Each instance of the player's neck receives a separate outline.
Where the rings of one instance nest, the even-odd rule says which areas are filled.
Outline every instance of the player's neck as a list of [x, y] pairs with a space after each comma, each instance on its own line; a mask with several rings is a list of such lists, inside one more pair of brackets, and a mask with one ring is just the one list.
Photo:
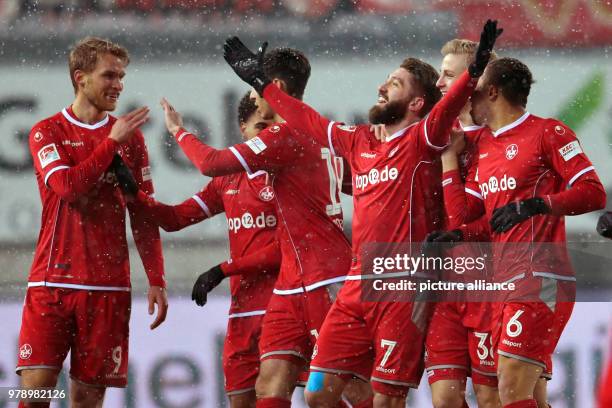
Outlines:
[[80, 122], [88, 124], [94, 124], [99, 122], [106, 117], [107, 113], [106, 111], [101, 111], [89, 102], [89, 100], [81, 94], [78, 94], [74, 101], [72, 105], [72, 112]]
[[385, 125], [386, 130], [389, 135], [392, 135], [401, 130], [406, 128], [414, 123], [418, 122], [420, 119], [414, 116], [410, 115], [411, 116], [406, 117], [400, 122], [393, 124]]
[[490, 118], [487, 122], [490, 129], [494, 132], [505, 126], [509, 125], [519, 119], [525, 113], [525, 109], [520, 106], [514, 106], [507, 104], [500, 104], [491, 110]]

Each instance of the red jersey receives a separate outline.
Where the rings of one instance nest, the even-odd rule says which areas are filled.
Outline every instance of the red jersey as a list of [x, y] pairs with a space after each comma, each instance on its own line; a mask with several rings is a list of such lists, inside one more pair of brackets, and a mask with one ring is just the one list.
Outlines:
[[292, 133], [285, 123], [270, 126], [253, 139], [223, 150], [216, 150], [204, 144], [193, 135], [183, 130], [174, 135], [183, 151], [202, 173], [211, 176], [234, 173], [245, 169], [249, 175], [259, 170], [267, 171], [270, 175], [271, 183], [275, 193], [274, 198], [279, 224], [278, 239], [282, 255], [281, 266], [274, 293], [284, 295], [300, 293], [333, 283], [343, 281], [350, 264], [350, 245], [342, 230], [342, 211], [339, 199], [339, 192], [342, 186], [342, 161], [333, 155], [329, 149], [318, 144], [309, 138]]
[[328, 120], [306, 105], [284, 93], [274, 86], [267, 86], [263, 94], [274, 110], [282, 116], [296, 132], [308, 135], [329, 148], [332, 154], [344, 157], [350, 165], [353, 176], [353, 199], [354, 205], [353, 228], [353, 252], [354, 260], [350, 275], [356, 275], [355, 280], [362, 274], [361, 265], [362, 251], [369, 251], [364, 245], [375, 243], [421, 243], [429, 232], [443, 228], [444, 220], [439, 153], [449, 142], [449, 133], [455, 119], [471, 94], [474, 84], [465, 72], [443, 99], [437, 103], [425, 118], [395, 133], [384, 142], [377, 141], [369, 125], [347, 126]]
[[[147, 211], [153, 220], [168, 231], [175, 231], [200, 222], [217, 214], [225, 212], [227, 218], [230, 252], [230, 265], [235, 260], [256, 253], [274, 243], [278, 221], [274, 207], [274, 191], [267, 183], [268, 175], [261, 171], [251, 175], [240, 173], [216, 177], [194, 196], [180, 204], [175, 206], [166, 205], [139, 194], [140, 201], [148, 207]], [[230, 275], [231, 304], [229, 317], [250, 316], [264, 313], [277, 277], [278, 265], [268, 270], [259, 269], [256, 273]]]
[[[521, 242], [526, 243], [541, 243], [540, 245], [496, 246], [495, 269], [496, 279], [507, 280], [531, 272], [536, 276], [550, 277], [574, 275], [564, 245], [552, 245], [552, 243], [565, 243], [565, 227], [564, 218], [555, 214], [570, 190], [565, 190], [578, 181], [590, 180], [597, 189], [604, 191], [591, 163], [583, 151], [573, 131], [557, 120], [540, 118], [526, 112], [520, 118], [491, 134], [480, 137], [478, 145], [478, 155], [473, 165], [476, 169], [474, 181], [478, 183], [487, 219], [491, 219], [494, 210], [507, 204], [535, 197], [542, 197], [552, 210], [552, 214], [538, 215], [516, 225], [504, 233], [494, 233], [491, 237], [493, 243]], [[588, 203], [595, 198], [586, 196], [579, 199]]]
[[[139, 187], [148, 194], [154, 194], [147, 152], [142, 134], [138, 131], [127, 143], [120, 145], [107, 137], [116, 119], [109, 115], [99, 122], [91, 125], [80, 122], [73, 114], [70, 107], [50, 117], [36, 124], [30, 132], [29, 142], [42, 204], [41, 229], [29, 278], [28, 286], [47, 286], [94, 290], [130, 290], [129, 264], [125, 222], [126, 203], [116, 181], [113, 171], [108, 169], [115, 154], [119, 153], [134, 175]], [[151, 285], [165, 286], [163, 274], [163, 261], [158, 227], [148, 223], [140, 212], [129, 206], [133, 234]]]

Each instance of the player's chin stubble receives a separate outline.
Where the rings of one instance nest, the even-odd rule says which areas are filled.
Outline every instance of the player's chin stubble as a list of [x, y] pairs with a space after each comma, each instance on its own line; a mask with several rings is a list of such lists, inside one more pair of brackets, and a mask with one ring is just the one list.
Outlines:
[[376, 105], [372, 106], [369, 111], [369, 120], [371, 124], [377, 124], [392, 125], [401, 121], [404, 117], [407, 107], [409, 101], [392, 101], [382, 106]]

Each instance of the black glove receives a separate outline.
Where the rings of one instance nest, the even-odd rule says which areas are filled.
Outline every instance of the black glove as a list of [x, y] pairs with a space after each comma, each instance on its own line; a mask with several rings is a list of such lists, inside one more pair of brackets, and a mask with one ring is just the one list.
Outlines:
[[502, 33], [504, 29], [497, 29], [497, 20], [492, 20], [488, 19], [483, 28], [474, 61], [469, 65], [468, 69], [469, 75], [473, 78], [477, 78], [481, 76], [485, 69], [488, 62], [496, 40]]
[[129, 195], [135, 196], [138, 192], [139, 188], [130, 170], [125, 164], [122, 159], [118, 154], [115, 154], [110, 168], [114, 171], [120, 188], [124, 194]]
[[521, 201], [513, 202], [494, 210], [490, 222], [491, 227], [494, 232], [499, 233], [505, 232], [514, 226], [526, 220], [531, 217], [536, 215], [549, 213], [550, 209], [542, 198], [537, 197]]
[[207, 302], [207, 294], [220, 284], [225, 277], [225, 275], [218, 264], [200, 275], [193, 286], [192, 295], [192, 300], [194, 300], [198, 306], [204, 306]]
[[601, 236], [612, 239], [612, 211], [608, 211], [599, 218], [597, 225], [597, 231]]
[[268, 43], [264, 42], [256, 54], [252, 52], [242, 43], [238, 37], [232, 37], [227, 39], [224, 45], [224, 58], [237, 75], [245, 82], [251, 85], [262, 97], [264, 88], [271, 82], [264, 72], [264, 56]]
[[434, 231], [428, 234], [422, 246], [422, 252], [423, 256], [427, 257], [431, 257], [440, 256], [440, 243], [454, 243], [463, 241], [463, 234], [461, 230], [456, 229], [451, 231]]

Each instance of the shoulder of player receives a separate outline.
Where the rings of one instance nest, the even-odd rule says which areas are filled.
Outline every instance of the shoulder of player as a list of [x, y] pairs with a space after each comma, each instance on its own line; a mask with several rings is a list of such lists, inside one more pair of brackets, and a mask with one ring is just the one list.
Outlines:
[[45, 139], [48, 140], [53, 141], [58, 134], [62, 132], [62, 126], [61, 126], [63, 117], [62, 113], [59, 112], [51, 116], [41, 120], [35, 124], [31, 129], [29, 136], [30, 140], [37, 142], [41, 142]]
[[555, 136], [569, 136], [567, 135], [573, 136], [574, 134], [573, 130], [563, 122], [557, 119], [553, 118], [540, 118], [541, 124], [543, 130], [543, 134], [547, 135], [547, 134]]

